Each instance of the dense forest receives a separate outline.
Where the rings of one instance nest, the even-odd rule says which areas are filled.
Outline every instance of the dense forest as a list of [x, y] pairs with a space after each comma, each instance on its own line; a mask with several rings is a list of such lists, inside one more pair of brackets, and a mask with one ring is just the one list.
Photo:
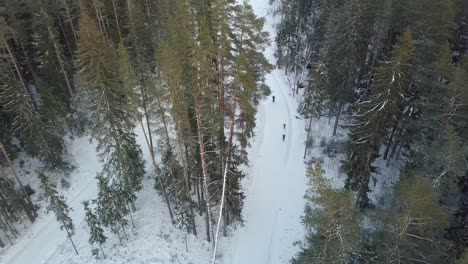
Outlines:
[[[241, 183], [249, 163], [248, 151], [256, 126], [257, 104], [271, 93], [264, 77], [277, 66], [292, 80], [292, 94], [300, 103], [299, 112], [310, 132], [312, 123], [323, 118], [332, 123], [330, 138], [341, 145], [340, 171], [344, 176], [344, 187], [338, 187], [328, 178], [322, 161], [308, 155], [308, 149], [319, 139], [307, 134], [304, 155], [309, 183], [303, 220], [306, 232], [291, 263], [468, 263], [468, 57], [468, 0], [270, 0], [273, 14], [277, 20], [275, 54], [278, 65], [271, 65], [263, 54], [270, 37], [264, 30], [265, 18], [257, 18], [248, 0], [0, 0], [0, 248], [15, 243], [22, 230], [38, 219], [42, 204], [53, 214], [77, 255], [78, 251], [73, 240], [75, 233], [88, 231], [92, 254], [97, 258], [106, 258], [106, 244], [111, 236], [123, 245], [132, 234], [138, 194], [148, 181], [162, 199], [173, 226], [215, 244], [220, 230], [225, 235], [243, 223], [244, 192]], [[70, 142], [79, 137], [88, 137], [96, 143], [102, 169], [96, 176], [98, 195], [82, 203], [88, 228], [79, 232], [70, 216], [72, 209], [61, 191], [65, 179], [51, 175], [67, 175], [78, 166], [69, 155]], [[41, 184], [36, 190], [25, 184], [16, 156], [25, 155], [40, 161], [41, 167], [32, 173]], [[392, 172], [397, 183], [378, 189], [383, 170]], [[142, 147], [149, 151], [152, 171], [146, 171]], [[143, 131], [145, 145], [137, 144], [137, 131]], [[36, 199], [34, 192], [41, 192], [41, 204]], [[344, 143], [338, 133], [346, 132]]]
[[[467, 190], [468, 90], [468, 59], [465, 55], [468, 47], [468, 2], [460, 0], [296, 0], [284, 1], [270, 1], [276, 6], [275, 13], [281, 18], [276, 39], [278, 64], [288, 75], [296, 76], [295, 90], [304, 89], [304, 103], [298, 111], [310, 118], [334, 118], [334, 135], [339, 127], [347, 131], [348, 137], [341, 169], [346, 177], [344, 188], [337, 188], [324, 176], [325, 172], [320, 163], [309, 166], [310, 191], [305, 195], [308, 202], [303, 220], [308, 233], [292, 263], [467, 263], [468, 229]], [[377, 174], [396, 159], [400, 165], [394, 172], [399, 181], [389, 190], [380, 193], [379, 201], [370, 200], [369, 194], [374, 188]]]
[[[239, 184], [244, 174], [240, 167], [249, 163], [246, 151], [255, 126], [256, 103], [270, 92], [264, 81], [264, 75], [272, 69], [262, 53], [268, 41], [268, 34], [262, 30], [265, 19], [256, 17], [247, 1], [241, 3], [230, 0], [212, 1], [130, 0], [0, 0], [0, 147], [2, 154], [0, 158], [0, 226], [3, 238], [14, 242], [23, 218], [28, 217], [32, 223], [37, 217], [37, 207], [29, 197], [34, 190], [23, 184], [12, 158], [22, 151], [42, 161], [43, 169], [36, 171], [50, 211], [54, 212], [71, 242], [75, 230], [66, 201], [58, 192], [56, 179], [49, 179], [48, 172], [66, 173], [74, 168], [67, 156], [68, 139], [88, 134], [95, 141], [103, 169], [96, 177], [98, 184], [98, 196], [83, 203], [94, 254], [105, 256], [102, 246], [108, 236], [117, 236], [122, 244], [134, 219], [136, 194], [141, 190], [145, 169], [140, 146], [136, 142], [135, 128], [145, 131], [146, 146], [151, 155], [155, 191], [163, 197], [173, 225], [213, 242], [215, 211], [222, 211], [222, 230], [242, 224], [243, 194]], [[195, 221], [196, 214], [205, 218], [205, 230], [198, 230]], [[2, 248], [7, 241], [0, 241]]]

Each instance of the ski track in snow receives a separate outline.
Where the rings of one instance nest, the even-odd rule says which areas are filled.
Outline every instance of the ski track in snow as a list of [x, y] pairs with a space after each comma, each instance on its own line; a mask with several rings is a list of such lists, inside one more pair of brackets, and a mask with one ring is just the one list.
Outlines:
[[[65, 231], [60, 230], [60, 224], [56, 221], [54, 212], [51, 212], [46, 215], [42, 214], [27, 232], [27, 236], [14, 244], [1, 258], [1, 263], [15, 264], [38, 263], [46, 263], [52, 254], [53, 255], [59, 245], [67, 240]], [[80, 210], [83, 206], [81, 202], [91, 197], [89, 196], [97, 193], [97, 187], [95, 177], [97, 171], [100, 167], [99, 163], [95, 158], [96, 156], [94, 144], [90, 148], [87, 138], [80, 138], [73, 142], [72, 148], [76, 156], [80, 158], [80, 166], [76, 173], [78, 177], [68, 192], [73, 192], [68, 197], [68, 205], [75, 210], [70, 213], [72, 219], [84, 219], [84, 211]], [[75, 186], [79, 186], [80, 190], [74, 190]]]
[[[266, 76], [266, 81], [277, 101], [273, 103], [271, 97], [267, 100], [260, 103], [257, 118], [258, 125], [256, 131], [257, 137], [253, 143], [249, 154], [252, 161], [252, 166], [247, 172], [248, 177], [243, 182], [243, 186], [247, 195], [244, 208], [244, 226], [233, 232], [233, 236], [224, 246], [224, 255], [220, 263], [231, 264], [281, 264], [288, 263], [298, 249], [293, 246], [293, 242], [301, 240], [305, 233], [301, 220], [305, 204], [303, 197], [307, 188], [306, 171], [302, 156], [306, 134], [303, 120], [294, 118], [298, 103], [292, 95], [290, 85], [280, 69], [275, 69]], [[273, 24], [273, 17], [266, 13], [271, 8], [267, 0], [251, 0], [255, 13], [266, 18], [265, 28], [270, 34], [270, 44], [266, 49], [264, 53], [268, 60], [275, 65], [274, 50], [274, 42], [275, 32]], [[282, 141], [282, 133], [286, 134], [286, 140]], [[283, 130], [283, 123], [287, 125]]]
[[[278, 68], [266, 76], [266, 81], [276, 98], [276, 103], [272, 102], [271, 97], [259, 104], [254, 138], [249, 153], [252, 166], [247, 171], [247, 176], [243, 181], [243, 187], [246, 194], [244, 213], [245, 225], [233, 232], [232, 237], [227, 239], [221, 238], [220, 256], [218, 263], [229, 264], [286, 264], [299, 249], [293, 246], [293, 242], [302, 239], [305, 233], [301, 221], [305, 203], [303, 197], [307, 187], [306, 171], [302, 156], [306, 134], [303, 120], [295, 118], [298, 103], [292, 95], [290, 85], [286, 77]], [[170, 231], [174, 228], [168, 228], [169, 235], [164, 239], [176, 239], [181, 245], [163, 241], [159, 236], [167, 236], [159, 230], [165, 230], [166, 221], [163, 204], [151, 188], [146, 188], [142, 195], [146, 201], [139, 200], [142, 206], [152, 206], [163, 212], [140, 212], [144, 218], [139, 222], [143, 226], [139, 229], [140, 235], [134, 243], [145, 243], [138, 245], [126, 245], [114, 249], [115, 237], [105, 245], [110, 255], [107, 260], [94, 260], [89, 254], [88, 235], [83, 223], [84, 215], [82, 200], [96, 197], [97, 191], [95, 176], [102, 166], [96, 158], [95, 145], [87, 143], [87, 138], [74, 140], [71, 153], [77, 158], [78, 171], [74, 172], [75, 179], [70, 190], [65, 193], [70, 206], [76, 210], [70, 213], [75, 222], [76, 234], [74, 238], [81, 256], [76, 256], [68, 242], [65, 232], [60, 229], [53, 213], [45, 215], [41, 212], [40, 217], [18, 241], [1, 256], [0, 262], [6, 264], [81, 263], [183, 263], [206, 264], [209, 254], [209, 244], [204, 242], [203, 229], [199, 227], [199, 238], [189, 236], [189, 244], [192, 248], [190, 253], [185, 253], [184, 242], [178, 237], [183, 237], [183, 231]], [[264, 52], [270, 63], [275, 64], [274, 51], [274, 42], [275, 32], [273, 24], [274, 18], [266, 13], [270, 6], [267, 0], [250, 0], [257, 16], [266, 17], [265, 29], [270, 33], [271, 44]], [[142, 147], [147, 164], [147, 171], [150, 171], [149, 156], [143, 141], [140, 136], [138, 140]], [[150, 225], [151, 221], [142, 221], [159, 217], [161, 222]], [[286, 136], [284, 143], [282, 139], [283, 132]], [[157, 231], [147, 232], [146, 228]], [[173, 255], [179, 256], [174, 262]], [[146, 239], [145, 232], [151, 237]], [[285, 122], [287, 129], [282, 129]]]

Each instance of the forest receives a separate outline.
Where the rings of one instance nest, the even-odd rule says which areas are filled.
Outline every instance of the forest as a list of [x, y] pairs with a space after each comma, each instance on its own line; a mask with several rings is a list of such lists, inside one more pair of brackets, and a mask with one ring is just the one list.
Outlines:
[[[215, 211], [222, 210], [222, 230], [242, 224], [243, 193], [239, 181], [245, 176], [240, 168], [248, 164], [247, 148], [255, 125], [256, 103], [269, 93], [263, 76], [273, 68], [262, 55], [268, 34], [262, 31], [264, 19], [256, 17], [248, 2], [223, 1], [119, 0], [1, 0], [0, 5], [0, 148], [2, 152], [0, 163], [0, 225], [3, 234], [0, 246], [13, 242], [26, 216], [33, 223], [38, 216], [38, 207], [29, 196], [35, 191], [23, 183], [14, 162], [14, 157], [23, 151], [40, 160], [42, 165], [35, 173], [39, 178], [49, 210], [53, 212], [72, 243], [75, 229], [66, 200], [58, 191], [58, 180], [47, 173], [67, 174], [74, 169], [67, 154], [68, 139], [88, 134], [97, 144], [97, 151], [103, 168], [96, 176], [98, 188], [98, 197], [83, 202], [94, 255], [105, 258], [103, 246], [109, 236], [116, 236], [122, 245], [134, 222], [135, 202], [146, 172], [142, 157], [142, 146], [149, 149], [155, 190], [163, 197], [173, 225], [195, 235], [203, 236], [208, 242], [213, 241]], [[135, 130], [138, 126], [145, 132], [146, 146], [136, 144]], [[205, 218], [205, 227], [199, 229], [194, 221], [197, 215]]]
[[[267, 0], [203, 0], [0, 0], [0, 248], [8, 250], [47, 212], [52, 212], [75, 255], [84, 255], [75, 238], [87, 231], [87, 248], [98, 262], [112, 259], [116, 247], [126, 248], [135, 236], [142, 209], [138, 205], [139, 197], [147, 185], [162, 200], [169, 225], [183, 232], [188, 253], [187, 234], [207, 243], [215, 264], [218, 237], [228, 237], [246, 224], [245, 202], [252, 191], [242, 184], [263, 175], [248, 175], [257, 158], [251, 154], [257, 131], [265, 123], [265, 102], [280, 104], [283, 99], [299, 103], [298, 109], [292, 109], [293, 120], [304, 126], [305, 141], [300, 143], [306, 150], [294, 154], [307, 168], [307, 175], [296, 175], [292, 168], [288, 176], [306, 177], [305, 208], [301, 219], [305, 235], [294, 244], [298, 251], [289, 262], [295, 264], [324, 263], [468, 263], [468, 57], [468, 0]], [[97, 195], [79, 203], [86, 229], [70, 215], [74, 211], [66, 197], [70, 183], [77, 181], [69, 176], [80, 167], [70, 152], [73, 141], [85, 137], [95, 149], [102, 167], [93, 177]], [[331, 178], [323, 158], [312, 155], [314, 148], [337, 160], [341, 179]], [[294, 80], [281, 97], [269, 82], [272, 75], [278, 77], [278, 68], [286, 80]], [[282, 208], [272, 202], [275, 219], [265, 219], [264, 225], [276, 232], [288, 232], [285, 226], [275, 226]], [[298, 132], [286, 135], [286, 123], [280, 122], [278, 144], [301, 140]], [[330, 130], [325, 140], [312, 133], [312, 125], [320, 125], [328, 122]], [[272, 183], [259, 190], [284, 188], [274, 175], [267, 175]], [[30, 159], [41, 165], [26, 175], [22, 168]], [[253, 6], [269, 9], [268, 18], [258, 17]], [[274, 49], [275, 64], [267, 54], [267, 49]], [[31, 177], [37, 178], [37, 187], [27, 184]], [[269, 164], [274, 168], [294, 164], [285, 160], [283, 165]], [[267, 241], [287, 248], [281, 241]], [[189, 252], [196, 260], [198, 252]]]
[[[303, 219], [308, 234], [300, 244], [301, 249], [291, 263], [468, 263], [468, 192], [467, 153], [468, 127], [468, 59], [465, 55], [468, 47], [468, 2], [460, 0], [317, 0], [309, 1], [301, 0], [281, 1], [277, 0], [275, 12], [281, 18], [276, 39], [278, 64], [288, 75], [297, 76], [296, 90], [304, 89], [304, 102], [299, 111], [311, 119], [334, 118], [334, 134], [341, 127], [347, 130], [348, 138], [345, 144], [345, 157], [340, 165], [345, 177], [344, 188], [336, 188], [327, 178], [320, 162], [310, 165], [308, 171], [310, 186], [306, 196], [307, 204]], [[377, 182], [377, 176], [394, 159], [402, 162], [393, 172], [398, 180], [395, 185], [381, 192], [377, 200], [368, 198]]]

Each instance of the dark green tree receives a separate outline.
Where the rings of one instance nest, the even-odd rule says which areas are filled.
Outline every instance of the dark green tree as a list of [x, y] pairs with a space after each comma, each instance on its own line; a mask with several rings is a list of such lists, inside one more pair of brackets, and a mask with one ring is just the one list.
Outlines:
[[70, 211], [74, 210], [66, 204], [66, 200], [64, 196], [58, 194], [56, 189], [56, 185], [50, 182], [47, 176], [42, 172], [38, 172], [38, 176], [41, 182], [41, 187], [44, 191], [44, 194], [49, 204], [47, 208], [48, 212], [52, 211], [55, 215], [57, 220], [60, 224], [60, 229], [66, 231], [67, 235], [77, 255], [79, 254], [74, 243], [72, 239], [75, 230], [73, 222], [69, 215]]
[[106, 257], [106, 256], [102, 247], [102, 246], [108, 238], [104, 235], [104, 231], [98, 218], [98, 217], [89, 206], [89, 201], [83, 201], [84, 208], [85, 212], [85, 220], [88, 225], [90, 229], [90, 236], [89, 240], [88, 240], [91, 245], [98, 244], [104, 258]]

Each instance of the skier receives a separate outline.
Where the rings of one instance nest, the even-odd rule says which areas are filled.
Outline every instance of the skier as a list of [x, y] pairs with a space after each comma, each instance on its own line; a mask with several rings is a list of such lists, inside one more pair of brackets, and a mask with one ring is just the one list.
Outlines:
[[275, 101], [275, 96], [272, 96], [272, 100], [274, 104]]
[[286, 128], [286, 124], [284, 122], [283, 124], [283, 128], [285, 129]]
[[286, 135], [284, 133], [282, 136], [283, 142], [285, 139]]

